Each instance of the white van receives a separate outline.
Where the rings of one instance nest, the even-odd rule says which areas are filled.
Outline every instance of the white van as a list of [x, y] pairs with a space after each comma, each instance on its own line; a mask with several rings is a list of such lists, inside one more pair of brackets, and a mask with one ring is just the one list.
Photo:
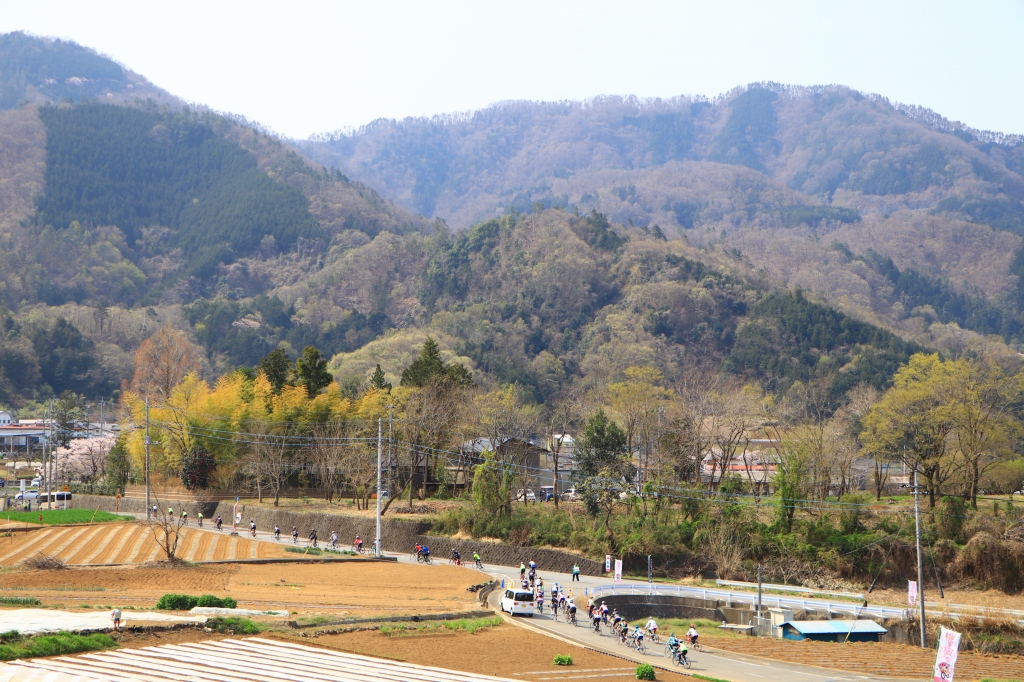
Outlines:
[[528, 590], [507, 588], [501, 600], [501, 610], [512, 615], [518, 614], [532, 616], [534, 615], [534, 595], [532, 591]]

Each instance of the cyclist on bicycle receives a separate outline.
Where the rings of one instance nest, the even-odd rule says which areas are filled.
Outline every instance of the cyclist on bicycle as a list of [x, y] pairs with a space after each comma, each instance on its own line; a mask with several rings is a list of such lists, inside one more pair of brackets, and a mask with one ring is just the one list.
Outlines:
[[275, 524], [274, 533], [274, 537], [276, 541], [280, 541], [280, 533], [281, 533], [279, 525]]
[[577, 608], [571, 599], [566, 600], [564, 607], [568, 609], [569, 618], [575, 623], [576, 612], [577, 614]]
[[362, 553], [363, 549], [363, 541], [359, 535], [356, 535], [353, 543], [355, 548], [358, 552]]
[[215, 525], [219, 532], [222, 528], [222, 520], [221, 516], [218, 515]]
[[623, 620], [621, 616], [616, 609], [611, 612], [611, 620], [613, 626], [618, 627]]
[[430, 556], [430, 551], [428, 546], [424, 545], [421, 548], [420, 553], [422, 557], [425, 562], [429, 562]]
[[461, 559], [461, 555], [454, 547], [451, 551], [451, 562], [458, 566], [462, 566]]
[[198, 527], [202, 528], [203, 527], [203, 523], [204, 517], [202, 513], [198, 511], [197, 516]]
[[691, 646], [696, 646], [697, 644], [699, 634], [695, 628], [695, 624], [691, 623], [690, 627], [686, 634], [686, 638]]
[[293, 544], [296, 544], [298, 539], [299, 533], [297, 527], [298, 526], [293, 526], [291, 534], [292, 536]]
[[181, 514], [181, 518], [183, 522], [183, 524], [187, 526], [188, 524], [188, 515], [187, 511], [183, 510], [182, 510]]
[[333, 549], [336, 549], [337, 547], [338, 536], [337, 531], [332, 531], [330, 539], [330, 544]]
[[253, 518], [250, 522], [250, 533], [251, 537], [256, 537], [256, 524]]
[[645, 626], [646, 632], [650, 635], [652, 639], [656, 640], [657, 634], [658, 626], [652, 615], [650, 616]]
[[618, 627], [617, 631], [619, 638], [622, 643], [626, 643], [628, 639], [629, 631], [629, 625], [627, 621], [623, 619], [620, 623]]
[[686, 655], [688, 651], [688, 648], [685, 643], [675, 637], [673, 632], [670, 635], [666, 643], [673, 655], [679, 657], [681, 661], [686, 661]]
[[478, 553], [474, 551], [473, 556], [475, 567], [482, 570], [483, 568], [482, 564], [481, 559]]
[[640, 625], [638, 624], [634, 626], [634, 630], [631, 635], [636, 643], [637, 649], [642, 644], [644, 637], [644, 633], [641, 629]]
[[318, 546], [318, 542], [317, 533], [316, 529], [311, 529], [308, 540], [308, 542], [312, 547], [317, 548]]
[[591, 618], [593, 626], [595, 632], [600, 633], [601, 617], [601, 611], [599, 607], [594, 607], [591, 612]]

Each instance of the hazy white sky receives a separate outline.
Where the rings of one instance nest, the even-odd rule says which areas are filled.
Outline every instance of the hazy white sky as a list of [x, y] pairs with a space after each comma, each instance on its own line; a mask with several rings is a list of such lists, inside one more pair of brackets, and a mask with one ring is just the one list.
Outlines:
[[378, 117], [405, 117], [475, 109], [503, 99], [582, 99], [601, 94], [634, 94], [647, 97], [683, 94], [717, 95], [741, 84], [765, 80], [804, 85], [838, 83], [926, 107], [977, 128], [1024, 134], [1024, 1], [923, 2], [874, 1], [710, 2], [587, 1], [343, 2], [180, 0], [173, 2], [4, 0], [0, 12], [0, 32], [19, 30], [71, 39], [105, 53], [179, 97], [249, 117], [293, 138], [366, 123]]

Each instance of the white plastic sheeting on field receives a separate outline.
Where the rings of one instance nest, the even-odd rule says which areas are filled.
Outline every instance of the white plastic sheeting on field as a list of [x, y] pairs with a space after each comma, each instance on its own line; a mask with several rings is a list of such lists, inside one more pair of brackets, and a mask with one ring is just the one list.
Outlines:
[[0, 666], [0, 682], [89, 682], [94, 680], [125, 682], [145, 681], [152, 682], [205, 680], [223, 682], [329, 681], [336, 682], [512, 682], [499, 678], [371, 657], [258, 638], [247, 638], [113, 651], [69, 657], [57, 657], [13, 662]]
[[[111, 610], [75, 612], [45, 609], [17, 609], [15, 610], [0, 610], [0, 632], [15, 630], [22, 634], [32, 634], [63, 631], [101, 630], [112, 628]], [[151, 612], [123, 611], [121, 625], [136, 624], [157, 624], [196, 622], [203, 623], [208, 619], [204, 616], [177, 616], [164, 613]]]

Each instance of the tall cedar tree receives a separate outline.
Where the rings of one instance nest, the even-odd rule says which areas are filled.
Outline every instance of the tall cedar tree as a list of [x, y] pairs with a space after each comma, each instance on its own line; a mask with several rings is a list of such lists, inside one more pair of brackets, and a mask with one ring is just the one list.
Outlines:
[[256, 368], [258, 372], [262, 372], [265, 375], [272, 386], [275, 394], [279, 393], [287, 382], [291, 366], [290, 361], [285, 350], [281, 348], [277, 348], [261, 359]]
[[199, 445], [194, 445], [182, 458], [182, 465], [180, 476], [183, 486], [190, 491], [208, 488], [210, 481], [210, 477], [216, 468], [216, 463], [214, 458], [206, 449]]
[[383, 390], [390, 391], [392, 388], [392, 383], [387, 382], [383, 371], [379, 363], [377, 364], [374, 372], [370, 379], [370, 383], [372, 387], [378, 390]]
[[457, 386], [469, 386], [473, 384], [471, 372], [459, 363], [446, 363], [442, 360], [438, 345], [431, 337], [427, 337], [417, 359], [401, 373], [401, 385], [408, 387], [422, 387], [433, 383]]
[[323, 357], [318, 349], [312, 346], [308, 346], [304, 348], [302, 357], [296, 360], [295, 370], [296, 385], [304, 385], [310, 398], [316, 396], [322, 389], [327, 387], [333, 381], [333, 377], [327, 369], [327, 359]]

